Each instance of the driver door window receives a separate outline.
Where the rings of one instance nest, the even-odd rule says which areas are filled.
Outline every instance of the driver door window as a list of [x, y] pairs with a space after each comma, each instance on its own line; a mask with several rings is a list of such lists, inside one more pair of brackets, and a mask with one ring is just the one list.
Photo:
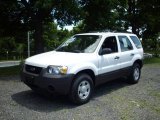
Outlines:
[[116, 37], [112, 36], [113, 37], [107, 37], [102, 45], [102, 49], [106, 48], [111, 50], [111, 53], [115, 53], [118, 52], [117, 41], [116, 42]]

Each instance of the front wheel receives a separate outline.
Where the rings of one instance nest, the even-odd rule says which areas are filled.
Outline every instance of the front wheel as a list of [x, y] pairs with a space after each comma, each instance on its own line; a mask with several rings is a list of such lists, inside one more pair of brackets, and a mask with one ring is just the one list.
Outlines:
[[134, 84], [138, 83], [141, 75], [141, 69], [139, 64], [138, 63], [134, 63], [134, 65], [133, 65], [131, 73], [128, 78], [130, 80], [128, 82], [132, 84]]
[[70, 95], [69, 95], [72, 101], [73, 102], [77, 104], [82, 104], [86, 103], [90, 100], [93, 90], [93, 83], [92, 79], [89, 75], [85, 74], [81, 74], [79, 75], [78, 75], [73, 84], [71, 90]]

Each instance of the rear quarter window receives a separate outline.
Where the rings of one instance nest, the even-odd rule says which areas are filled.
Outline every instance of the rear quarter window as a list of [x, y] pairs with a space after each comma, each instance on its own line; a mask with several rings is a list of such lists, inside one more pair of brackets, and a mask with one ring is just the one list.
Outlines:
[[135, 36], [130, 36], [131, 40], [132, 40], [136, 47], [136, 48], [140, 49], [138, 48], [142, 48], [142, 45], [139, 39]]

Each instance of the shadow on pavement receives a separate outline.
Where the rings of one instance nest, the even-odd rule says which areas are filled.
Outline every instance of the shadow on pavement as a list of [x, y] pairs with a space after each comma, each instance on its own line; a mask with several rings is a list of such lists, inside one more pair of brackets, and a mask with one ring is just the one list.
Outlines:
[[[29, 91], [24, 91], [14, 94], [11, 96], [13, 100], [17, 102], [19, 104], [29, 109], [42, 112], [51, 112], [60, 110], [65, 109], [71, 109], [79, 106], [77, 105], [75, 105], [69, 101], [68, 97], [64, 96], [57, 96], [41, 95], [36, 93], [31, 90], [27, 90]], [[102, 85], [96, 88], [95, 89], [93, 97], [91, 100], [91, 101], [96, 99], [96, 98], [101, 96], [104, 95], [108, 94], [117, 90], [117, 89], [121, 89], [121, 88], [129, 85], [123, 80], [125, 79], [117, 79], [119, 80], [112, 81]]]
[[95, 88], [94, 95], [93, 94], [93, 99], [97, 97], [99, 97], [110, 93], [122, 88], [126, 86], [130, 86], [131, 85], [127, 83], [125, 78], [120, 78], [112, 81], [110, 81]]
[[27, 90], [29, 91], [24, 91], [14, 94], [11, 96], [13, 100], [17, 102], [19, 104], [29, 109], [42, 112], [50, 112], [57, 111], [63, 109], [70, 109], [76, 107], [76, 105], [72, 104], [66, 96], [54, 96], [38, 94], [37, 93], [32, 91], [33, 90]]

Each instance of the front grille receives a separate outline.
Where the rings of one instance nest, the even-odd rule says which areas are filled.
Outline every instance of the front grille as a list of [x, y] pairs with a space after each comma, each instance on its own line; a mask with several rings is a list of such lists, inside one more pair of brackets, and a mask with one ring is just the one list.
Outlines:
[[43, 68], [39, 67], [29, 65], [25, 65], [25, 70], [30, 73], [36, 74], [40, 74], [40, 73], [42, 69]]

